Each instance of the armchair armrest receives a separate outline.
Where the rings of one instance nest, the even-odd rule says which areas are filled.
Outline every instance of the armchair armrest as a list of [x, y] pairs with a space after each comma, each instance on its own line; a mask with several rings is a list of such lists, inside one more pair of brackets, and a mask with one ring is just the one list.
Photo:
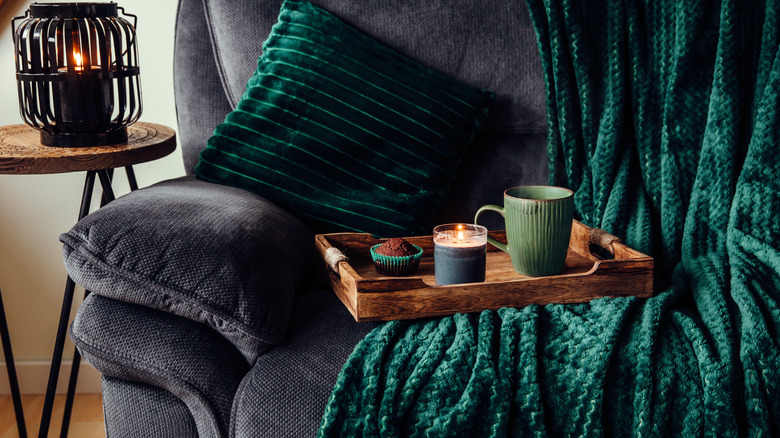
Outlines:
[[125, 302], [144, 306], [177, 315], [208, 325], [227, 339], [252, 363], [264, 351], [283, 340], [292, 308], [295, 291], [315, 268], [313, 232], [295, 217], [267, 200], [246, 191], [185, 177], [160, 183], [125, 195], [86, 217], [61, 237], [66, 269], [73, 280], [91, 292]]
[[[197, 433], [188, 436], [220, 438], [228, 436], [233, 399], [240, 383], [250, 368], [236, 348], [216, 332], [208, 327], [190, 320], [144, 307], [113, 300], [93, 293], [81, 305], [70, 330], [70, 336], [84, 358], [105, 376], [129, 382], [138, 382], [164, 389], [180, 401], [191, 416]], [[176, 422], [169, 425], [173, 431], [166, 431], [161, 424], [149, 424], [152, 433], [144, 434], [142, 430], [134, 430], [132, 436], [186, 436], [187, 423]], [[131, 424], [145, 413], [134, 410], [124, 413]]]

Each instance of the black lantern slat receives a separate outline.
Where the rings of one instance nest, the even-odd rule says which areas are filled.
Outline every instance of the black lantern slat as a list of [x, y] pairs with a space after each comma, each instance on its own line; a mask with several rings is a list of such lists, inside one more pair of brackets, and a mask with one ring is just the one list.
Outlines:
[[[137, 18], [113, 3], [33, 3], [24, 16], [12, 19], [20, 112], [25, 123], [41, 131], [41, 143], [54, 146], [92, 146], [122, 143], [127, 141], [127, 126], [137, 121], [142, 113], [142, 104], [136, 35]], [[123, 16], [132, 18], [132, 23], [117, 14], [121, 10]]]

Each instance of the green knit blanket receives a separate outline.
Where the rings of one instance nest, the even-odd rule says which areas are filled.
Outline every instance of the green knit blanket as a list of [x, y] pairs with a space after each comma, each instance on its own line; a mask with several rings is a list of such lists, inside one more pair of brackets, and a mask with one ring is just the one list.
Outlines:
[[583, 222], [622, 237], [627, 244], [655, 257], [657, 291], [652, 299], [598, 299], [586, 304], [534, 306], [422, 321], [390, 322], [374, 330], [358, 345], [344, 367], [323, 416], [320, 436], [598, 436], [689, 436], [780, 435], [780, 49], [780, 1], [645, 0], [624, 1], [528, 0], [537, 35], [547, 84], [551, 183], [575, 189], [577, 215]]

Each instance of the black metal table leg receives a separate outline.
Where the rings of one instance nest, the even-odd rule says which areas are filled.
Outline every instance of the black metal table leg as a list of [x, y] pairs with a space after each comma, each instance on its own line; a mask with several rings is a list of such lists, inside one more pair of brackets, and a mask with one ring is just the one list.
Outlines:
[[[62, 357], [67, 329], [75, 288], [75, 283], [68, 275], [66, 284], [55, 343], [44, 403], [38, 438], [47, 438], [51, 419]], [[86, 176], [79, 214], [79, 220], [86, 216], [89, 212], [96, 173], [96, 171], [88, 171]]]
[[[52, 362], [39, 432], [39, 438], [45, 438], [48, 434], [52, 414], [54, 398], [56, 394], [56, 388], [70, 313], [75, 289], [75, 283], [68, 275], [64, 296]], [[87, 175], [78, 219], [80, 220], [89, 213], [90, 205], [96, 175], [100, 182], [102, 191], [101, 207], [115, 199], [112, 184], [113, 169], [95, 171], [89, 171]], [[80, 365], [81, 355], [76, 348], [74, 352], [65, 403], [60, 437], [67, 437]], [[132, 166], [125, 166], [131, 191], [137, 189], [137, 184]], [[91, 293], [85, 289], [85, 298]]]
[[138, 187], [135, 175], [132, 166], [126, 166], [125, 169], [129, 184], [130, 190], [133, 191], [138, 189]]
[[[81, 358], [79, 351], [75, 349], [71, 369], [63, 414], [63, 419], [60, 436], [63, 438], [67, 437], [72, 410]], [[103, 193], [100, 206], [102, 207], [115, 199], [111, 183], [113, 173], [113, 169], [98, 171], [98, 177], [101, 184], [101, 188]], [[85, 290], [84, 298], [86, 299], [90, 292]]]
[[98, 171], [98, 175], [103, 193], [103, 195], [101, 203], [101, 207], [106, 204], [114, 200], [114, 195], [111, 183], [112, 178], [113, 174], [113, 170], [105, 170], [101, 171]]
[[0, 335], [6, 363], [8, 377], [17, 424], [17, 428], [20, 438], [26, 438], [27, 434], [20, 392], [13, 354], [10, 339], [10, 333], [7, 324], [2, 298], [2, 294], [0, 292]]

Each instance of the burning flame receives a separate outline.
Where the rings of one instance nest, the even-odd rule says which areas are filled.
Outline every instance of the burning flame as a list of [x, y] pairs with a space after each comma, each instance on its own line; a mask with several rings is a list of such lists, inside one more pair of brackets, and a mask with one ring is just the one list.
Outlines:
[[458, 232], [457, 237], [459, 242], [462, 242], [464, 237], [463, 232], [463, 225], [459, 224], [457, 227]]
[[77, 70], [82, 70], [83, 68], [83, 62], [81, 54], [77, 52], [74, 52], [75, 68]]

